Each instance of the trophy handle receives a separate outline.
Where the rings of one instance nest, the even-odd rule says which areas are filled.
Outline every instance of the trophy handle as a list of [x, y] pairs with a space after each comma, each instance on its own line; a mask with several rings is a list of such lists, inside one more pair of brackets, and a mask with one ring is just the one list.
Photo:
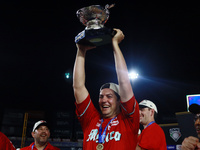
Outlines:
[[112, 5], [107, 4], [105, 7], [105, 9], [109, 9], [115, 6], [115, 4], [110, 4]]

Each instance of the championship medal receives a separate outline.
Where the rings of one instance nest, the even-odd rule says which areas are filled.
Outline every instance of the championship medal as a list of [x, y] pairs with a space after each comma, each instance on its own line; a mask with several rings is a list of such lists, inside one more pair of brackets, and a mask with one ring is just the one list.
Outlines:
[[98, 145], [96, 147], [97, 150], [103, 150], [104, 148], [103, 144], [101, 144], [105, 142], [104, 141], [106, 137], [106, 132], [108, 125], [118, 116], [116, 116], [110, 120], [106, 126], [102, 134], [102, 127], [103, 119], [101, 119], [101, 124], [99, 128], [99, 134]]
[[104, 147], [103, 144], [99, 143], [96, 147], [97, 150], [103, 150]]

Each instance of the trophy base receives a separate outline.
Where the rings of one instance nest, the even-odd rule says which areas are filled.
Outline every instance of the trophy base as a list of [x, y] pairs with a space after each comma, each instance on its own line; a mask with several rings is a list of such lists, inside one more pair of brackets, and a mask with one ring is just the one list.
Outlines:
[[92, 46], [99, 46], [107, 44], [112, 42], [112, 37], [113, 37], [115, 33], [113, 32], [114, 30], [104, 27], [99, 29], [94, 29], [84, 30], [78, 34], [75, 38], [75, 43], [83, 45]]

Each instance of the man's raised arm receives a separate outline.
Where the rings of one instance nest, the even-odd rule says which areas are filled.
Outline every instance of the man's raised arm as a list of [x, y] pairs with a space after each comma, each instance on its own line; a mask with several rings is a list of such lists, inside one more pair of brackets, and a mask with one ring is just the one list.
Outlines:
[[73, 75], [73, 84], [74, 94], [76, 101], [78, 104], [84, 101], [88, 95], [88, 92], [85, 86], [85, 61], [86, 51], [95, 47], [90, 47], [79, 45], [77, 43], [77, 52], [74, 66]]
[[124, 102], [128, 101], [133, 95], [133, 93], [130, 81], [128, 74], [128, 71], [126, 63], [123, 55], [120, 49], [118, 44], [124, 39], [124, 36], [121, 30], [117, 29], [114, 30], [117, 31], [116, 35], [114, 36], [112, 40], [114, 55], [116, 71], [118, 79], [119, 89], [120, 93], [121, 101]]

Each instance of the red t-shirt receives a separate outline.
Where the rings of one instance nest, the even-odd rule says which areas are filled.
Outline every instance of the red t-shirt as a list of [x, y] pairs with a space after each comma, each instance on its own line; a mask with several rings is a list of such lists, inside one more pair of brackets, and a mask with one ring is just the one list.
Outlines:
[[[35, 147], [34, 143], [34, 141], [32, 144], [26, 147], [19, 149], [22, 150], [39, 150]], [[49, 143], [48, 143], [44, 150], [61, 150], [58, 148], [53, 146]]]
[[[137, 142], [138, 133], [139, 125], [139, 107], [137, 102], [133, 96], [129, 101], [125, 103], [121, 103], [121, 111], [113, 121], [109, 124], [107, 129], [106, 132], [106, 136], [104, 144], [104, 149], [109, 150], [128, 150], [135, 149]], [[101, 118], [100, 114], [94, 106], [91, 100], [89, 94], [88, 97], [80, 104], [75, 103], [76, 105], [76, 113], [81, 124], [84, 135], [83, 144], [83, 149], [86, 150], [95, 150], [98, 143], [99, 131], [99, 127], [101, 123]], [[104, 129], [108, 123], [111, 119], [104, 119], [102, 126], [102, 131], [104, 131]]]
[[144, 129], [140, 135], [139, 134], [138, 140], [138, 144], [141, 148], [149, 150], [167, 150], [166, 140], [164, 132], [160, 126], [158, 124], [154, 123]]
[[16, 150], [12, 143], [8, 138], [8, 137], [1, 132], [0, 133], [0, 150]]

